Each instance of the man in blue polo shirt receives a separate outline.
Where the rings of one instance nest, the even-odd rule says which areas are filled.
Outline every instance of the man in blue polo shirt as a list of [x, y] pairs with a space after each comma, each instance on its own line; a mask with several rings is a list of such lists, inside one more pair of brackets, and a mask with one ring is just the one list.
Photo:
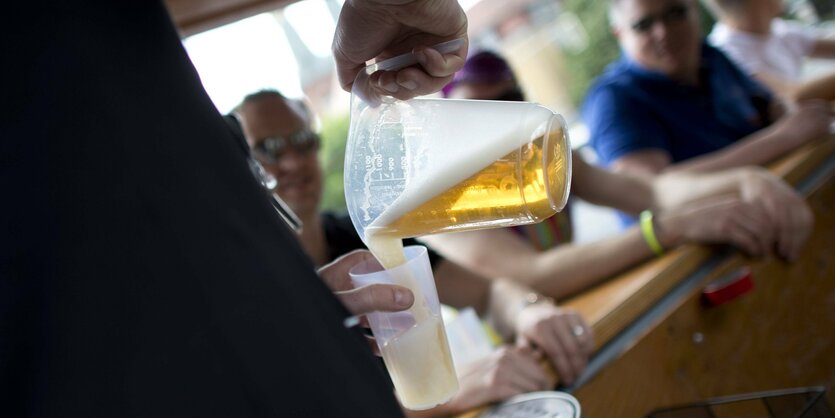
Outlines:
[[622, 48], [623, 57], [609, 67], [589, 92], [583, 108], [583, 116], [590, 129], [591, 142], [603, 161], [615, 170], [651, 176], [663, 170], [678, 169], [709, 171], [744, 165], [763, 164], [793, 148], [826, 133], [833, 115], [824, 102], [803, 102], [794, 112], [782, 114], [781, 106], [766, 89], [745, 75], [720, 52], [703, 42], [695, 0], [611, 0], [610, 14], [613, 31]]

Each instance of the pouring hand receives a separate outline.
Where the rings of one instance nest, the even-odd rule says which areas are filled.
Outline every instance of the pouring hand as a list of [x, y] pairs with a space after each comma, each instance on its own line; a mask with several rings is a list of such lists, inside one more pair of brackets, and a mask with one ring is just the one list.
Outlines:
[[400, 99], [406, 99], [435, 92], [451, 81], [453, 74], [463, 67], [467, 51], [467, 43], [454, 53], [442, 54], [428, 47], [444, 41], [467, 37], [467, 19], [458, 2], [453, 0], [350, 0], [345, 2], [340, 15], [332, 46], [339, 79], [343, 89], [350, 91], [357, 74], [372, 59], [380, 60], [411, 51], [415, 54], [419, 64], [396, 71], [374, 73], [369, 80], [369, 88], [376, 91], [376, 96], [387, 95]]

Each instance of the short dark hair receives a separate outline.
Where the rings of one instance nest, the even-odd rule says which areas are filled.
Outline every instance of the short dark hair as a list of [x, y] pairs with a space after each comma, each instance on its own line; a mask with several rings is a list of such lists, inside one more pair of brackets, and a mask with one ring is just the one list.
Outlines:
[[246, 104], [250, 104], [268, 98], [278, 99], [283, 101], [291, 110], [296, 112], [299, 117], [309, 126], [315, 122], [315, 116], [306, 101], [302, 99], [291, 99], [285, 96], [276, 89], [263, 89], [246, 95], [243, 99], [229, 114], [239, 114], [242, 107]]
[[242, 101], [236, 108], [238, 108], [244, 104], [249, 103], [265, 98], [275, 98], [279, 99], [286, 100], [286, 97], [276, 89], [263, 89], [256, 92], [248, 94], [244, 97]]

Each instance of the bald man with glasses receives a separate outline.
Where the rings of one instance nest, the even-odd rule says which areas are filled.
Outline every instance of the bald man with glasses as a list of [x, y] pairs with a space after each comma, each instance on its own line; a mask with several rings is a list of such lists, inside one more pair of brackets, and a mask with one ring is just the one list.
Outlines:
[[241, 122], [244, 135], [252, 151], [252, 155], [276, 181], [274, 190], [301, 220], [305, 226], [302, 230], [302, 234], [315, 233], [313, 220], [317, 216], [323, 181], [317, 154], [321, 139], [310, 127], [309, 116], [301, 103], [285, 98], [280, 92], [273, 90], [264, 90], [246, 96], [235, 111]]

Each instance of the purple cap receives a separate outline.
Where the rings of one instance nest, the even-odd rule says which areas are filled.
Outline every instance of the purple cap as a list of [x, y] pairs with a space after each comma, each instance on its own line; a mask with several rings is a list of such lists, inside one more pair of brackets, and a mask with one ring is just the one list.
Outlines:
[[515, 79], [513, 73], [507, 62], [501, 57], [495, 53], [488, 51], [480, 51], [468, 57], [462, 69], [455, 73], [453, 80], [442, 89], [442, 93], [444, 97], [448, 97], [456, 85], [463, 82], [482, 83], [491, 83]]

